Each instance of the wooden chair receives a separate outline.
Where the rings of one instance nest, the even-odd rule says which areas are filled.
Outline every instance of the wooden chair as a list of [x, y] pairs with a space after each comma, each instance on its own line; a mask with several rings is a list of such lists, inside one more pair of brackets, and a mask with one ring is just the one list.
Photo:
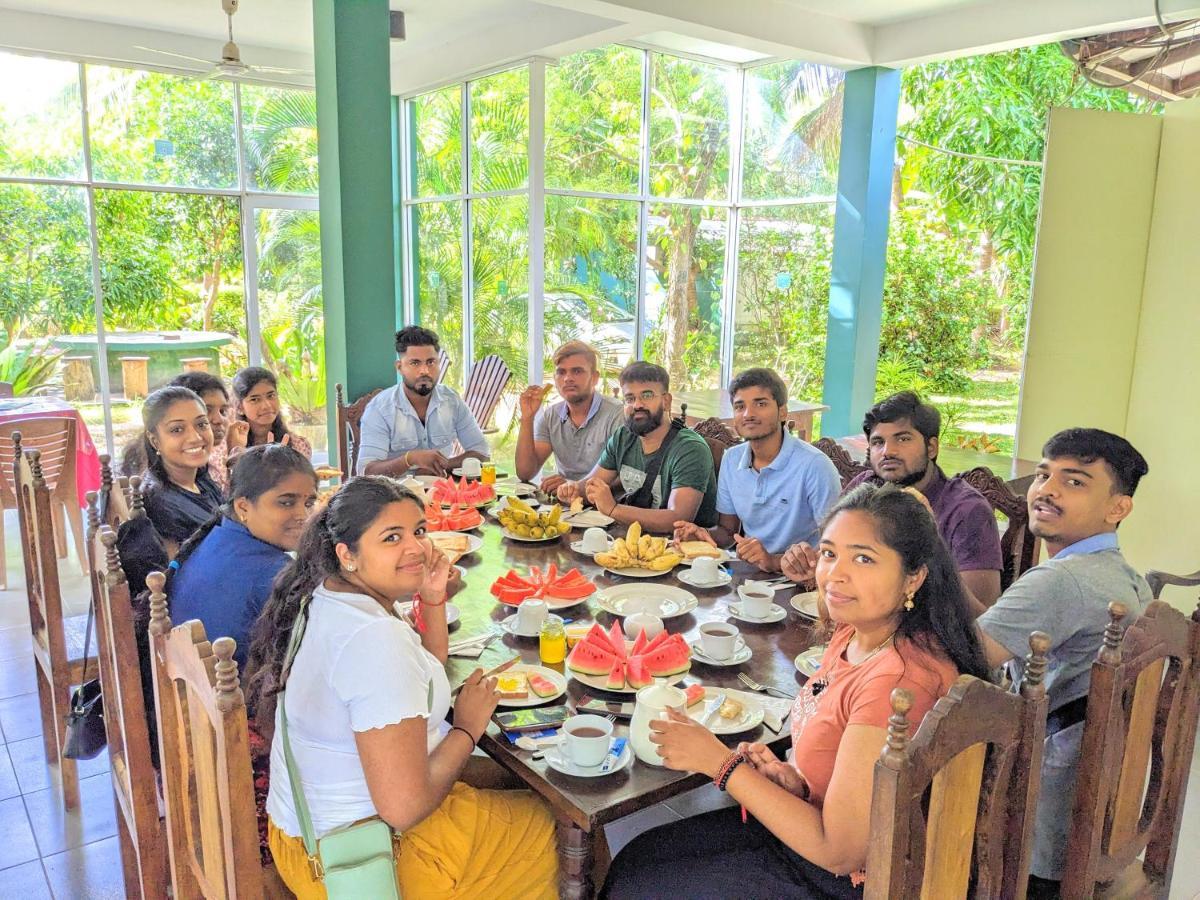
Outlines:
[[1200, 586], [1200, 570], [1186, 576], [1179, 576], [1157, 570], [1151, 570], [1146, 573], [1145, 578], [1150, 587], [1154, 599], [1159, 599], [1162, 591], [1168, 585], [1172, 586], [1189, 587]]
[[856, 476], [870, 469], [868, 465], [854, 461], [848, 451], [831, 438], [823, 437], [813, 444], [827, 455], [833, 462], [841, 478], [843, 490]]
[[228, 900], [269, 896], [290, 896], [273, 867], [264, 867], [260, 859], [245, 702], [233, 656], [237, 645], [231, 638], [221, 637], [210, 644], [200, 621], [193, 620], [172, 628], [164, 593], [165, 575], [153, 572], [149, 577], [151, 614], [150, 629], [162, 775], [166, 804], [166, 829], [171, 879], [176, 900], [219, 897]]
[[447, 374], [451, 366], [452, 361], [446, 350], [443, 348], [438, 351], [439, 367], [439, 371], [437, 383], [444, 383]]
[[[133, 504], [133, 495], [131, 491], [131, 478], [124, 476], [114, 479], [110, 456], [102, 453], [99, 457], [100, 464], [101, 486], [97, 498], [97, 510], [101, 524], [117, 529], [121, 523], [131, 517]], [[140, 480], [135, 478], [139, 487], [137, 493], [140, 501]]]
[[[23, 449], [40, 449], [43, 477], [51, 493], [51, 513], [55, 531], [55, 545], [59, 559], [67, 555], [64, 515], [70, 526], [81, 567], [85, 565], [85, 556], [82, 514], [78, 501], [75, 472], [76, 468], [75, 424], [73, 419], [47, 417], [21, 420], [19, 430], [0, 436], [0, 589], [7, 589], [7, 570], [4, 548], [3, 510], [17, 507], [13, 474], [18, 454], [15, 443], [18, 433]], [[80, 574], [88, 574], [84, 567]]]
[[67, 809], [77, 808], [80, 799], [76, 761], [62, 756], [71, 687], [82, 682], [85, 657], [86, 615], [64, 618], [52, 524], [52, 493], [44, 478], [38, 449], [23, 452], [19, 432], [13, 436], [17, 451], [15, 488], [19, 518], [41, 718], [45, 757], [49, 765], [58, 767], [61, 777], [63, 802]]
[[511, 371], [500, 356], [493, 354], [482, 358], [473, 366], [464, 391], [463, 399], [482, 431], [490, 433], [496, 431], [489, 424], [500, 397], [512, 376]]
[[988, 501], [994, 511], [998, 511], [1006, 517], [1008, 524], [1001, 538], [1002, 563], [1001, 578], [1001, 589], [1005, 590], [1027, 569], [1035, 564], [1039, 554], [1040, 540], [1029, 530], [1029, 517], [1026, 499], [1013, 493], [1004, 481], [994, 474], [989, 468], [980, 466], [972, 469], [962, 474], [963, 479], [981, 493]]
[[727, 449], [743, 441], [733, 431], [718, 418], [711, 417], [698, 423], [693, 430], [704, 438], [712, 454], [715, 471], [719, 472], [724, 453]]
[[335, 385], [338, 440], [338, 462], [342, 470], [343, 481], [355, 474], [360, 447], [361, 435], [361, 420], [367, 405], [383, 389], [376, 389], [367, 393], [348, 405], [344, 404], [344, 387], [339, 383]]
[[1078, 770], [1074, 808], [1061, 895], [1065, 900], [1098, 897], [1169, 897], [1184, 802], [1200, 711], [1200, 607], [1189, 618], [1163, 601], [1153, 601], [1142, 616], [1121, 634], [1127, 609], [1119, 603], [1109, 604], [1110, 620], [1097, 661], [1093, 665]]
[[126, 896], [151, 900], [165, 895], [167, 882], [167, 851], [159, 813], [157, 774], [151, 762], [150, 743], [136, 641], [132, 602], [118, 553], [115, 532], [101, 521], [97, 492], [89, 492], [89, 546], [99, 663], [110, 766]]
[[14, 387], [12, 383], [0, 381], [0, 397], [5, 399], [14, 397]]
[[908, 737], [911, 694], [902, 688], [894, 690], [886, 745], [875, 768], [864, 898], [870, 900], [901, 898], [952, 900], [959, 898], [1023, 898], [1029, 871], [1034, 818], [1047, 711], [1043, 681], [1049, 637], [1037, 631], [1031, 637], [1025, 678], [1019, 695], [964, 674], [925, 717], [911, 742]]

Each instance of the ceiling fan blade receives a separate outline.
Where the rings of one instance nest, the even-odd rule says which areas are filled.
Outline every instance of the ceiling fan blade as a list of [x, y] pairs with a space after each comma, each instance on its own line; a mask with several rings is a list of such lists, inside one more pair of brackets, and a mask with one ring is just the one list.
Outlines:
[[174, 57], [194, 62], [208, 65], [212, 65], [212, 60], [204, 59], [140, 45], [135, 45], [135, 49], [138, 49], [157, 54]]
[[314, 72], [287, 68], [283, 68], [264, 66], [250, 65], [252, 69], [258, 72], [276, 74], [295, 75], [312, 77]]

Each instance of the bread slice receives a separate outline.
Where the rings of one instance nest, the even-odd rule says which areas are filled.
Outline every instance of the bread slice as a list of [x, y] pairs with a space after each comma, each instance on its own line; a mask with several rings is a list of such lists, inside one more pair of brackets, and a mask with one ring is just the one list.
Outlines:
[[433, 536], [431, 540], [436, 548], [442, 552], [448, 559], [451, 565], [455, 564], [467, 551], [469, 544], [469, 539], [467, 535], [458, 533]]
[[505, 673], [497, 677], [497, 689], [500, 693], [500, 700], [528, 699], [529, 695], [528, 679], [526, 673]]
[[719, 559], [724, 555], [720, 549], [703, 541], [684, 541], [679, 546], [680, 550], [688, 560], [692, 560], [701, 557], [709, 557]]

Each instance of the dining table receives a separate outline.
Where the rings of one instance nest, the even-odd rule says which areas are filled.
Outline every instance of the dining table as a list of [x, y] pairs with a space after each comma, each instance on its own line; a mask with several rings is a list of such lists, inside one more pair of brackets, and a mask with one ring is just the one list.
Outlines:
[[[553, 563], [561, 573], [576, 568], [599, 588], [640, 582], [681, 586], [696, 596], [697, 606], [688, 613], [663, 620], [668, 632], [682, 634], [689, 643], [698, 638], [700, 626], [711, 621], [735, 624], [753, 655], [741, 665], [708, 666], [695, 654], [683, 683], [747, 691], [738, 678], [739, 671], [766, 687], [793, 697], [805, 681], [794, 661], [800, 653], [824, 642], [824, 628], [792, 608], [788, 602], [797, 589], [789, 583], [776, 589], [774, 603], [786, 609], [786, 617], [771, 625], [731, 619], [730, 603], [739, 600], [735, 589], [747, 579], [766, 579], [768, 574], [738, 560], [725, 564], [733, 580], [722, 588], [702, 589], [683, 584], [676, 578], [682, 567], [648, 580], [612, 574], [569, 545], [583, 536], [581, 528], [546, 542], [519, 541], [505, 536], [500, 526], [488, 519], [478, 531], [482, 546], [458, 560], [465, 573], [460, 587], [451, 599], [461, 616], [451, 629], [451, 644], [492, 629], [502, 633], [477, 659], [449, 658], [447, 668], [452, 686], [460, 683], [478, 667], [489, 669], [519, 654], [522, 663], [540, 665], [538, 638], [516, 637], [498, 626], [515, 610], [498, 602], [489, 591], [493, 581], [511, 569], [523, 573], [535, 566], [544, 570]], [[647, 764], [635, 756], [630, 765], [604, 776], [585, 778], [564, 774], [510, 742], [493, 721], [479, 743], [480, 749], [546, 801], [557, 820], [561, 896], [570, 900], [594, 896], [609, 862], [604, 825], [710, 782], [706, 776]], [[633, 694], [611, 693], [582, 685], [560, 662], [546, 667], [568, 675], [566, 696], [548, 699], [547, 704], [566, 703], [571, 710], [586, 695], [617, 702], [633, 702]], [[786, 716], [777, 732], [763, 724], [745, 732], [721, 737], [731, 748], [741, 741], [766, 742], [782, 757], [791, 743]], [[617, 618], [599, 607], [595, 593], [576, 605], [555, 611], [573, 625], [596, 622], [608, 629]], [[618, 718], [613, 735], [628, 737], [628, 721]], [[607, 529], [613, 537], [624, 536], [626, 527], [618, 524]]]

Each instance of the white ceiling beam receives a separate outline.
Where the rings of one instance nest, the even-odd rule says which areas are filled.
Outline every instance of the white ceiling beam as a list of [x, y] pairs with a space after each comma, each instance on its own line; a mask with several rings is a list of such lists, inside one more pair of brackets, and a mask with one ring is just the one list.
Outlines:
[[[876, 65], [899, 67], [940, 59], [963, 57], [1155, 24], [1151, 0], [994, 0], [986, 4], [976, 4], [875, 27], [872, 58]], [[1165, 21], [1200, 17], [1200, 4], [1195, 0], [1162, 0], [1161, 7]]]
[[538, 0], [544, 4], [619, 20], [640, 27], [642, 33], [668, 31], [716, 43], [736, 46], [772, 57], [789, 58], [850, 68], [869, 64], [872, 34], [870, 27], [832, 16], [800, 9], [785, 0], [654, 0]]
[[[0, 48], [101, 64], [106, 64], [193, 75], [207, 73], [213, 65], [186, 61], [137, 49], [139, 45], [215, 61], [220, 55], [223, 40], [82, 19], [5, 9], [0, 9]], [[249, 64], [312, 72], [312, 55], [252, 45], [238, 41], [243, 59]], [[271, 74], [263, 74], [249, 80], [263, 83], [312, 87], [312, 77]]]

